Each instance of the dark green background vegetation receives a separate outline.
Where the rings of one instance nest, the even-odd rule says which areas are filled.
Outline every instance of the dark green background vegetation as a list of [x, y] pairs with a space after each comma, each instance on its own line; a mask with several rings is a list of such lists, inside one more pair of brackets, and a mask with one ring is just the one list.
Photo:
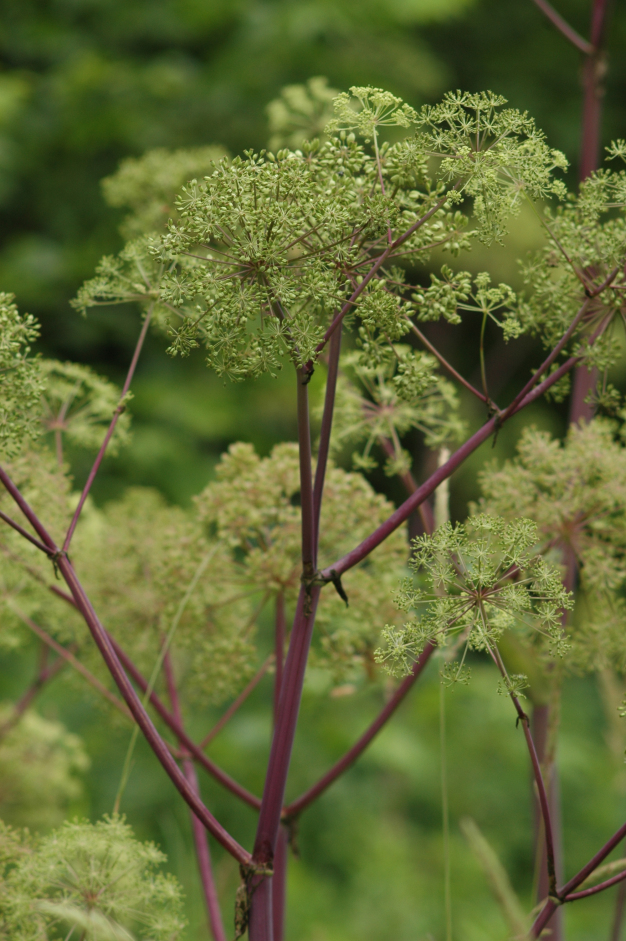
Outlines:
[[[118, 251], [120, 214], [104, 205], [99, 183], [126, 156], [151, 148], [221, 143], [232, 153], [266, 145], [266, 105], [284, 85], [324, 74], [338, 90], [353, 84], [381, 85], [417, 106], [452, 88], [497, 91], [534, 116], [552, 145], [567, 152], [575, 182], [580, 125], [580, 57], [543, 18], [529, 0], [146, 0], [4, 0], [0, 37], [0, 289], [9, 291], [42, 322], [42, 352], [87, 363], [117, 382], [123, 377], [139, 327], [138, 311], [119, 307], [78, 317], [68, 302], [103, 254]], [[401, 941], [442, 936], [443, 900], [438, 730], [439, 690], [433, 669], [364, 759], [303, 818], [298, 836], [301, 857], [290, 868], [289, 938], [301, 941]], [[133, 445], [106, 465], [93, 494], [98, 502], [116, 495], [130, 483], [155, 486], [182, 505], [205, 484], [219, 455], [233, 440], [250, 440], [265, 455], [275, 442], [295, 435], [290, 375], [227, 387], [206, 370], [199, 355], [182, 362], [166, 358], [162, 337], [150, 337], [135, 383]], [[531, 826], [529, 772], [520, 731], [516, 735], [510, 704], [496, 696], [493, 676], [479, 665], [472, 686], [447, 694], [455, 938], [466, 940], [506, 937], [506, 927], [455, 821], [472, 814], [497, 848], [525, 902], [531, 897]], [[604, 743], [606, 721], [598, 689], [593, 682], [575, 678], [567, 687], [560, 749], [566, 858], [571, 873], [623, 818], [626, 807], [623, 756]], [[187, 812], [146, 747], [139, 749], [123, 808], [140, 836], [160, 842], [187, 891], [193, 941], [207, 936], [194, 870]], [[380, 691], [319, 699], [314, 674], [304, 704], [289, 793], [295, 795], [340, 755], [373, 715]], [[75, 688], [59, 680], [41, 698], [40, 708], [83, 736], [92, 759], [82, 804], [74, 809], [93, 818], [111, 810], [129, 733], [121, 726], [109, 732], [99, 711], [85, 706]], [[211, 754], [248, 786], [261, 791], [270, 723], [268, 681], [211, 748]], [[626, 12], [616, 4], [611, 17], [604, 140], [626, 135]], [[514, 257], [540, 238], [527, 217], [505, 248], [477, 252], [474, 263], [519, 287]], [[607, 938], [611, 912], [610, 893], [567, 910], [573, 940]], [[498, 344], [489, 351], [496, 392], [504, 400], [515, 377], [525, 377], [534, 351], [528, 342], [519, 354]], [[204, 797], [238, 839], [250, 843], [255, 818], [209, 782]], [[2, 698], [18, 696], [34, 668], [34, 655], [5, 658], [0, 681]], [[487, 454], [487, 445], [452, 481], [453, 513], [460, 517], [476, 492], [475, 472]], [[444, 351], [467, 374], [466, 355], [477, 333], [470, 323]], [[567, 412], [541, 405], [522, 418], [561, 433]], [[584, 35], [588, 32], [589, 0], [561, 0], [560, 9]], [[238, 881], [235, 863], [216, 853], [218, 885], [228, 898]], [[492, 454], [499, 459], [511, 453], [520, 427], [510, 422]], [[198, 715], [190, 727], [200, 738], [213, 718]], [[382, 475], [373, 481], [395, 499], [402, 498]], [[74, 470], [79, 485], [87, 470], [86, 458], [76, 458]], [[466, 415], [472, 424], [482, 418], [467, 402]], [[413, 441], [418, 468], [428, 460]]]

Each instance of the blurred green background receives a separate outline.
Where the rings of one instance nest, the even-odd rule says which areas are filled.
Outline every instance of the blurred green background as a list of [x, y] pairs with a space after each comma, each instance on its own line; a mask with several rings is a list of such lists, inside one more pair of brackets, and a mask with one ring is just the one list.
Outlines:
[[[564, 150], [572, 164], [570, 182], [575, 183], [580, 130], [580, 54], [555, 31], [530, 0], [81, 0], [4, 0], [0, 30], [0, 290], [11, 291], [42, 322], [41, 352], [86, 363], [117, 382], [122, 380], [139, 327], [138, 311], [121, 307], [95, 312], [82, 320], [68, 303], [101, 256], [120, 249], [119, 214], [104, 205], [99, 180], [114, 171], [122, 158], [152, 148], [221, 143], [232, 153], [267, 144], [266, 105], [285, 85], [323, 74], [339, 90], [358, 83], [386, 87], [415, 106], [436, 100], [449, 88], [491, 89], [534, 116], [553, 146]], [[300, 941], [405, 941], [443, 936], [439, 712], [439, 688], [433, 668], [363, 760], [300, 821], [300, 858], [291, 861], [288, 938]], [[249, 440], [265, 455], [276, 441], [294, 438], [291, 376], [228, 387], [205, 369], [200, 355], [183, 362], [167, 359], [161, 336], [147, 342], [134, 385], [132, 446], [105, 464], [93, 495], [100, 503], [132, 484], [156, 486], [172, 501], [185, 505], [210, 477], [219, 455], [233, 440]], [[495, 679], [478, 663], [472, 687], [447, 694], [454, 930], [455, 939], [504, 939], [507, 931], [478, 864], [460, 835], [458, 818], [471, 814], [499, 852], [526, 904], [530, 900], [532, 863], [529, 774], [521, 733], [515, 731], [510, 705], [495, 695]], [[622, 819], [626, 808], [623, 756], [604, 742], [605, 715], [595, 682], [576, 678], [567, 687], [560, 752], [567, 870], [572, 873]], [[208, 937], [194, 867], [187, 813], [147, 749], [140, 747], [123, 807], [140, 836], [160, 842], [187, 892], [191, 941]], [[376, 712], [380, 690], [333, 699], [312, 677], [305, 698], [289, 791], [294, 796], [337, 758]], [[42, 695], [38, 708], [83, 737], [92, 762], [83, 795], [72, 810], [94, 818], [111, 809], [129, 733], [104, 728], [102, 715], [60, 680]], [[269, 680], [211, 747], [211, 754], [245, 784], [260, 791], [270, 729]], [[626, 134], [626, 10], [616, 3], [610, 17], [603, 143]], [[492, 452], [480, 451], [452, 481], [452, 514], [460, 516], [476, 493], [475, 474], [485, 457], [511, 455], [521, 424], [531, 421], [561, 434], [567, 410], [540, 405], [505, 428]], [[495, 277], [520, 286], [514, 257], [539, 242], [537, 227], [526, 217], [504, 248], [477, 251], [467, 266], [489, 266]], [[610, 893], [567, 910], [570, 939], [608, 939], [613, 897]], [[526, 374], [535, 352], [530, 342], [505, 349], [495, 338], [488, 352], [497, 396]], [[203, 792], [211, 808], [249, 846], [255, 818], [208, 781]], [[18, 697], [34, 669], [35, 650], [3, 659], [0, 692], [3, 699]], [[434, 324], [431, 334], [466, 375], [465, 350], [476, 338], [472, 325], [444, 335]], [[217, 851], [217, 875], [228, 925], [232, 924], [232, 896], [238, 880], [235, 865]], [[589, 0], [561, 0], [559, 9], [582, 34], [588, 34]], [[372, 481], [396, 501], [403, 496], [382, 474]], [[216, 716], [195, 716], [191, 730], [200, 737]], [[76, 455], [73, 469], [79, 486], [87, 473], [86, 458]], [[468, 401], [463, 407], [472, 425], [483, 418]], [[429, 463], [414, 440], [417, 468]]]

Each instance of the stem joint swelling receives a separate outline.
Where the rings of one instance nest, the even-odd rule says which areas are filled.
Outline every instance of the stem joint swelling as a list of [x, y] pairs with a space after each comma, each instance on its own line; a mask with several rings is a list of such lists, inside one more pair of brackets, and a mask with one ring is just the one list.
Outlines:
[[240, 864], [241, 882], [236, 892], [235, 905], [235, 941], [244, 935], [248, 927], [250, 913], [251, 899], [256, 889], [264, 878], [273, 876], [273, 868], [265, 864], [256, 864], [252, 862], [248, 864]]
[[309, 617], [312, 612], [312, 589], [317, 586], [323, 587], [328, 584], [332, 584], [340, 598], [345, 602], [347, 608], [349, 605], [349, 600], [342, 583], [340, 574], [334, 569], [330, 570], [328, 576], [323, 575], [320, 570], [314, 570], [312, 565], [306, 566], [301, 578], [305, 593], [305, 599], [304, 614]]

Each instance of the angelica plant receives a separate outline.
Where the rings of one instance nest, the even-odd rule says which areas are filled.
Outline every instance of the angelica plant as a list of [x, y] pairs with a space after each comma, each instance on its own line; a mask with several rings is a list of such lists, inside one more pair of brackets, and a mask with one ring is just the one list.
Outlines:
[[[79, 312], [114, 304], [138, 306], [143, 320], [126, 380], [120, 391], [86, 370], [29, 357], [37, 325], [7, 301], [2, 381], [6, 384], [0, 512], [3, 523], [1, 601], [7, 624], [4, 644], [17, 646], [33, 633], [58, 656], [59, 670], [85, 681], [130, 729], [141, 732], [190, 812], [200, 879], [213, 938], [226, 939], [207, 840], [210, 834], [240, 865], [235, 922], [237, 938], [247, 930], [251, 941], [283, 941], [288, 844], [298, 817], [359, 757], [424, 672], [436, 649], [444, 656], [443, 683], [466, 681], [470, 659], [484, 656], [494, 664], [494, 687], [511, 699], [528, 751], [546, 839], [537, 852], [547, 871], [546, 891], [531, 936], [538, 937], [557, 907], [626, 878], [626, 870], [588, 890], [575, 891], [626, 834], [624, 825], [568, 883], [562, 885], [550, 792], [522, 698], [532, 699], [534, 676], [508, 666], [511, 637], [533, 652], [546, 671], [581, 648], [573, 581], [562, 580], [565, 546], [581, 561], [580, 589], [614, 600], [616, 632], [623, 612], [622, 442], [618, 426], [598, 422], [571, 433], [566, 446], [526, 434], [517, 465], [485, 472], [484, 512], [434, 530], [429, 498], [484, 442], [581, 364], [609, 368], [626, 290], [623, 174], [610, 168], [593, 175], [578, 195], [568, 196], [561, 174], [567, 164], [527, 114], [511, 109], [496, 93], [448, 93], [440, 104], [416, 110], [386, 90], [358, 87], [332, 97], [333, 115], [319, 138], [304, 137], [302, 128], [319, 129], [332, 93], [319, 81], [287, 91], [271, 111], [277, 148], [229, 158], [219, 151], [156, 152], [125, 164], [104, 184], [109, 201], [132, 210], [122, 226], [130, 240], [120, 254], [105, 258], [74, 300]], [[297, 441], [281, 443], [263, 458], [247, 442], [233, 443], [189, 512], [169, 505], [148, 488], [134, 488], [104, 508], [91, 505], [90, 490], [108, 448], [124, 445], [133, 373], [150, 327], [164, 337], [169, 354], [184, 358], [199, 347], [209, 367], [225, 380], [247, 381], [285, 369], [292, 373]], [[118, 815], [91, 826], [77, 822], [32, 844], [7, 834], [4, 853], [11, 862], [2, 887], [2, 914], [11, 937], [158, 938], [179, 937], [178, 893], [171, 882], [153, 874], [159, 852], [136, 843]], [[383, 709], [345, 755], [299, 797], [286, 802], [286, 787], [308, 661], [336, 683], [384, 681], [384, 666], [394, 675]], [[203, 749], [268, 671], [273, 675], [273, 730], [262, 794], [253, 794], [207, 756]], [[482, 273], [471, 278], [459, 259], [477, 239], [496, 250], [526, 203], [534, 208], [549, 246], [529, 264], [524, 295]], [[507, 342], [540, 332], [548, 351], [507, 405], [493, 402], [483, 344], [487, 322], [496, 323]], [[259, 814], [254, 843], [245, 848], [217, 819], [201, 798], [198, 768]], [[441, 330], [472, 329], [482, 391], [446, 360], [428, 330], [437, 320]], [[385, 452], [387, 474], [400, 476], [409, 496], [395, 509], [361, 473], [372, 468], [376, 447]], [[103, 439], [81, 494], [73, 493], [62, 442], [91, 448]], [[189, 733], [189, 720], [205, 702], [227, 705], [221, 721], [198, 742]], [[479, 401], [484, 423], [469, 435], [459, 413], [459, 392]], [[417, 434], [438, 467], [421, 482], [407, 434]], [[325, 378], [324, 402], [311, 429], [310, 380]], [[403, 525], [421, 508], [424, 534], [410, 546]], [[347, 443], [364, 445], [350, 472], [336, 463]], [[449, 262], [427, 282], [425, 268], [435, 250], [448, 252]], [[263, 659], [258, 638], [268, 618], [273, 623], [273, 653]], [[601, 458], [583, 463], [591, 442], [600, 442]], [[513, 514], [505, 491], [512, 481], [519, 491]], [[132, 763], [126, 755], [116, 810]], [[620, 669], [618, 647], [608, 644], [606, 655]], [[44, 662], [32, 688], [48, 679]]]

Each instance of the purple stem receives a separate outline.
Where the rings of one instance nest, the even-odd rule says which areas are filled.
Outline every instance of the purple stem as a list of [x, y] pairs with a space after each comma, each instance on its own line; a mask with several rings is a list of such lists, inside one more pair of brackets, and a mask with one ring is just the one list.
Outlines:
[[[510, 417], [523, 409], [540, 396], [581, 360], [575, 356], [570, 358], [519, 401], [519, 395], [504, 412], [491, 418], [476, 432], [442, 465], [383, 523], [360, 544], [335, 563], [321, 572], [322, 577], [330, 579], [333, 569], [337, 575], [341, 575], [365, 558], [408, 518], [413, 511], [446, 479], [486, 440]], [[552, 353], [532, 378], [537, 379], [553, 361]], [[590, 346], [605, 329], [607, 323], [603, 322], [588, 341]], [[608, 282], [614, 278], [617, 273], [612, 273]], [[602, 290], [608, 285], [603, 283]]]
[[124, 703], [117, 697], [75, 657], [73, 653], [60, 644], [43, 629], [28, 617], [22, 614], [18, 614], [24, 623], [51, 649], [57, 653], [61, 661], [67, 662], [83, 676], [85, 680], [123, 714], [132, 721], [132, 716]]
[[593, 45], [586, 40], [575, 30], [566, 21], [546, 0], [534, 0], [535, 4], [562, 34], [567, 39], [582, 52], [589, 56], [593, 54], [595, 50]]
[[412, 321], [408, 320], [412, 330], [422, 343], [437, 359], [451, 375], [469, 391], [485, 403], [489, 401], [486, 396], [477, 389], [456, 370], [442, 355]]
[[[573, 894], [573, 890], [579, 885], [595, 870], [626, 835], [626, 823], [616, 831], [616, 832], [591, 859], [558, 893], [559, 899], [564, 899]], [[549, 899], [533, 925], [532, 930], [532, 937], [538, 938], [557, 907], [557, 903]]]
[[[405, 232], [389, 245], [386, 249], [376, 260], [368, 272], [341, 309], [336, 315], [325, 333], [324, 337], [316, 347], [316, 352], [320, 353], [332, 335], [341, 323], [346, 315], [354, 306], [356, 301], [370, 281], [393, 252], [404, 243], [445, 204], [449, 194], [446, 194]], [[452, 188], [458, 190], [459, 182]]]
[[[528, 717], [522, 708], [518, 697], [511, 691], [509, 694], [518, 715], [518, 719], [521, 723], [530, 757], [535, 781], [537, 788], [540, 806], [543, 819], [550, 895], [556, 895], [557, 890], [556, 879], [554, 843], [549, 801], [534, 741], [532, 736]], [[495, 647], [491, 654], [505, 682], [507, 675], [499, 651]]]
[[[271, 867], [281, 818], [284, 795], [301, 698], [307, 659], [314, 623], [315, 613], [321, 588], [314, 584], [308, 594], [303, 584], [299, 595], [282, 682], [277, 721], [274, 732], [254, 848], [253, 860], [259, 865]], [[260, 883], [253, 887], [250, 916], [250, 941], [273, 941], [273, 931], [271, 919], [271, 879], [262, 879]]]
[[[426, 500], [418, 506], [417, 510], [420, 516], [424, 530], [429, 535], [433, 533], [435, 528], [435, 523], [433, 510], [428, 502]], [[411, 472], [407, 470], [406, 474], [398, 475], [409, 495], [416, 491], [418, 486]], [[378, 440], [388, 456], [393, 457], [395, 452], [392, 442], [388, 438], [382, 437]]]
[[279, 699], [282, 680], [284, 661], [284, 649], [286, 633], [285, 604], [284, 593], [282, 590], [276, 597], [275, 624], [275, 652], [274, 656], [275, 664], [274, 695], [274, 725], [277, 720]]
[[30, 534], [10, 517], [2, 512], [0, 510], [0, 518], [27, 540], [36, 547], [48, 555], [50, 555], [50, 549], [39, 540], [34, 537]]
[[298, 798], [286, 807], [284, 812], [285, 818], [292, 818], [298, 815], [316, 799], [341, 775], [357, 760], [373, 739], [395, 712], [419, 677], [435, 649], [433, 645], [428, 644], [414, 665], [411, 674], [405, 678], [378, 716], [353, 746], [321, 779]]
[[284, 937], [285, 909], [286, 905], [286, 887], [288, 856], [288, 832], [285, 826], [280, 825], [274, 856], [274, 872], [272, 878], [273, 941], [283, 941]]
[[[227, 941], [222, 920], [212, 869], [207, 832], [194, 812], [190, 810], [190, 815], [199, 872], [205, 900], [210, 930], [215, 941]], [[182, 729], [183, 725], [182, 714], [169, 650], [164, 657], [164, 672], [166, 678], [172, 713]], [[185, 756], [182, 761], [184, 775], [192, 789], [200, 797], [200, 790], [194, 765], [189, 756]]]
[[569, 894], [563, 898], [563, 902], [569, 902], [594, 895], [626, 879], [626, 870], [613, 877], [591, 888], [574, 893]]
[[69, 527], [63, 544], [62, 551], [67, 552], [84, 505], [92, 485], [103, 459], [119, 418], [125, 409], [123, 402], [124, 398], [128, 393], [149, 325], [151, 317], [151, 309], [145, 317], [121, 394], [119, 403], [116, 409], [100, 449], [92, 467]]
[[[0, 728], [0, 739], [6, 736], [10, 730], [14, 727], [45, 684], [55, 676], [65, 664], [64, 658], [59, 657], [49, 666], [46, 662], [47, 658], [42, 655], [37, 674], [29, 687], [14, 705], [12, 714]], [[42, 651], [47, 655], [48, 647], [42, 642]]]
[[[260, 808], [261, 802], [258, 798], [233, 779], [203, 753], [200, 747], [193, 742], [182, 727], [156, 694], [152, 692], [149, 700], [159, 715], [177, 737], [179, 741], [204, 768], [221, 784], [234, 795], [256, 810]], [[107, 634], [109, 640], [114, 651], [124, 668], [145, 694], [148, 687], [147, 682], [131, 660], [112, 636]]]

